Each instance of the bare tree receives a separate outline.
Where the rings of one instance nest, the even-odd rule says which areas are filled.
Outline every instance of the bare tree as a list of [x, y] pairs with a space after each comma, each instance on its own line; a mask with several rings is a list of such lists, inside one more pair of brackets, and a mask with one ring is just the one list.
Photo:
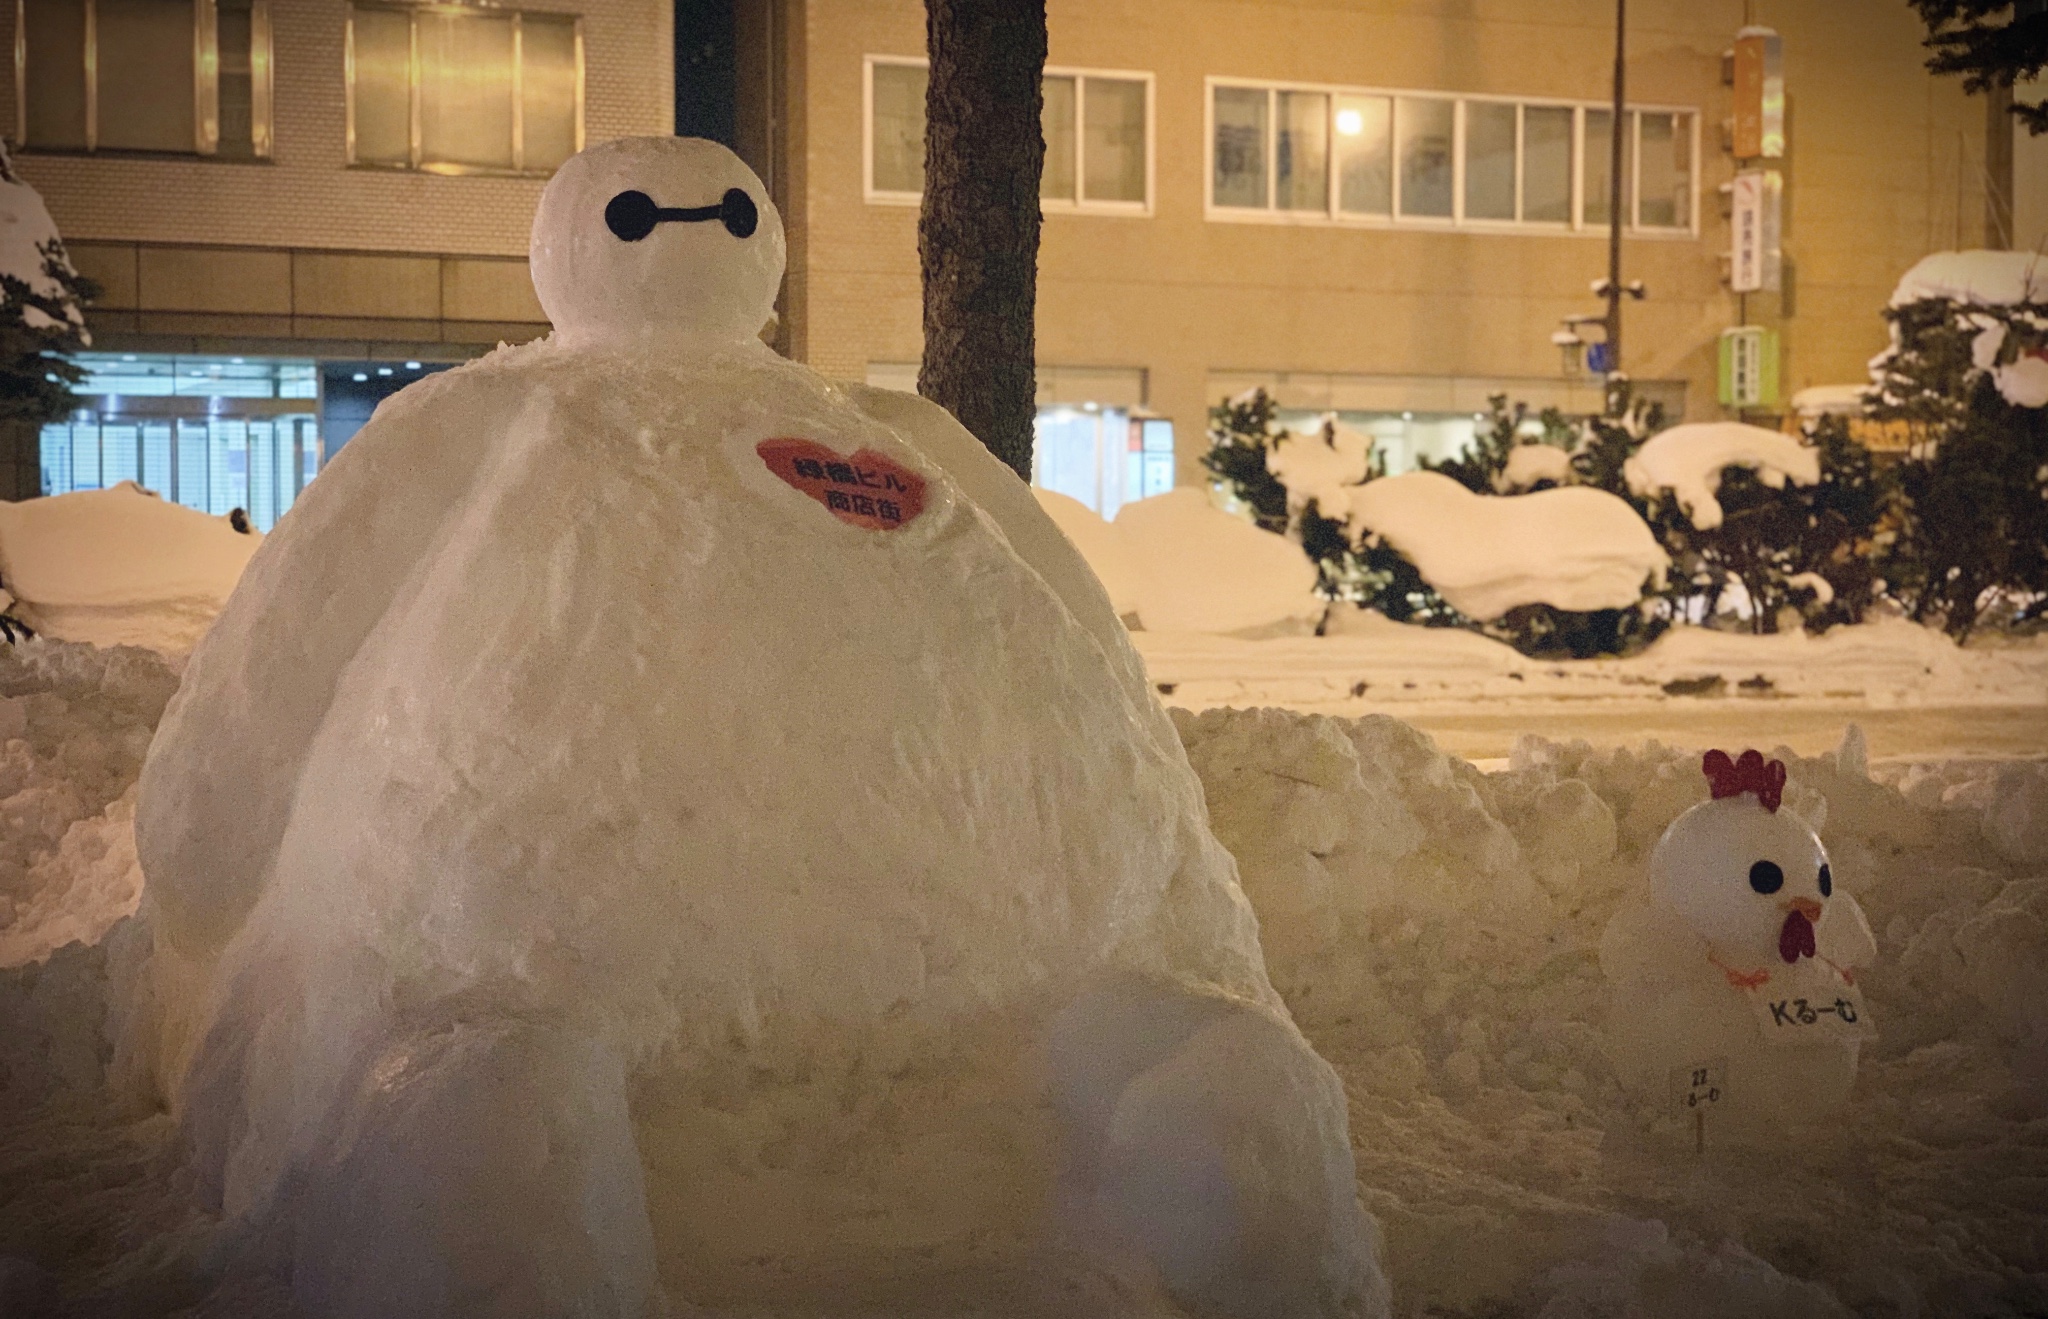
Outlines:
[[1035, 379], [1035, 279], [1040, 230], [1039, 188], [1045, 148], [1041, 129], [1042, 81], [1047, 49], [1045, 0], [926, 0], [929, 58], [925, 185], [919, 231], [923, 300], [924, 349], [918, 392], [947, 408], [999, 458], [1028, 480], [1031, 468]]

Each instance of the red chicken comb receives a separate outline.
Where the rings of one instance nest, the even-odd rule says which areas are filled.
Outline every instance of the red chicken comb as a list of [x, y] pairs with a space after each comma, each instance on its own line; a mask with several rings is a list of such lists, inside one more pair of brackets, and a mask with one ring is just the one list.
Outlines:
[[1752, 791], [1767, 810], [1775, 813], [1780, 806], [1787, 775], [1784, 763], [1777, 760], [1765, 761], [1761, 753], [1753, 749], [1745, 751], [1735, 760], [1722, 750], [1710, 750], [1704, 756], [1702, 768], [1711, 785], [1712, 797], [1717, 800]]

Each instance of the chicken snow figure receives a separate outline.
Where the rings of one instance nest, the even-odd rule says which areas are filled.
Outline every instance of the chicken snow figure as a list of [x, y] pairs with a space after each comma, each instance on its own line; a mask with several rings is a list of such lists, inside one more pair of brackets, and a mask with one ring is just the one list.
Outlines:
[[935, 404], [830, 382], [760, 343], [784, 269], [783, 229], [759, 179], [717, 144], [666, 138], [609, 141], [566, 162], [543, 193], [532, 236], [532, 277], [555, 334], [416, 384], [387, 401], [267, 540], [187, 672], [147, 761], [138, 826], [169, 1023], [164, 1072], [203, 1181], [227, 1215], [289, 1245], [292, 1288], [308, 1313], [347, 1316], [651, 1315], [730, 1305], [793, 1312], [1352, 1316], [1386, 1312], [1371, 1224], [1358, 1207], [1342, 1089], [1272, 992], [1232, 860], [1209, 833], [1200, 787], [1102, 590], [1017, 479]]
[[1601, 958], [1614, 986], [1609, 1039], [1623, 1083], [1648, 1100], [1706, 1112], [1717, 1132], [1764, 1140], [1832, 1112], [1849, 1097], [1861, 1043], [1873, 1030], [1854, 973], [1876, 953], [1867, 923], [1854, 898], [1836, 888], [1827, 853], [1814, 831], [1782, 805], [1786, 767], [1751, 750], [1736, 758], [1711, 750], [1702, 763], [1713, 797], [1681, 814], [1665, 831], [1650, 855], [1650, 903], [1617, 916], [1603, 940]]

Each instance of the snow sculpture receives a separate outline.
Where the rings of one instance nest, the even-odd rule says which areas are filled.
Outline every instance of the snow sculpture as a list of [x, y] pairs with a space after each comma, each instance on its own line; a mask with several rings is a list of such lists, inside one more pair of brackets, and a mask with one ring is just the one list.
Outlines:
[[1618, 914], [1602, 938], [1601, 959], [1613, 989], [1609, 1042], [1618, 1075], [1640, 1098], [1704, 1118], [1715, 1130], [1744, 1138], [1773, 1136], [1823, 1118], [1847, 1101], [1861, 1044], [1873, 1028], [1854, 975], [1876, 955], [1867, 920], [1851, 895], [1836, 890], [1827, 853], [1812, 829], [1782, 806], [1786, 767], [1752, 750], [1735, 759], [1720, 751], [1707, 752], [1703, 764], [1713, 797], [1678, 816], [1652, 849], [1650, 903]]
[[387, 402], [266, 541], [187, 672], [145, 767], [137, 831], [168, 980], [207, 985], [166, 1062], [202, 1177], [228, 1214], [289, 1225], [294, 1288], [308, 1308], [341, 1316], [631, 1314], [740, 1301], [777, 1308], [1098, 1311], [1294, 1316], [1385, 1313], [1371, 1225], [1358, 1206], [1340, 1083], [1299, 1036], [1269, 984], [1232, 861], [1208, 831], [1200, 788], [1103, 592], [1021, 483], [935, 405], [900, 393], [836, 386], [758, 342], [784, 266], [781, 222], [756, 176], [721, 146], [667, 138], [612, 141], [573, 157], [548, 185], [533, 228], [533, 276], [555, 335], [418, 383]]

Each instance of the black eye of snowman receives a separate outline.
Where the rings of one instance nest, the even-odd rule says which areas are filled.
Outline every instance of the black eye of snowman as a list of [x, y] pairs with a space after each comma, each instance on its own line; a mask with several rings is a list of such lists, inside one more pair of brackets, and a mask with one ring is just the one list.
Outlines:
[[1821, 896], [1825, 898], [1831, 896], [1832, 884], [1832, 879], [1830, 866], [1824, 863], [1820, 868], [1818, 874], [1818, 886]]
[[1749, 870], [1749, 884], [1757, 893], [1766, 895], [1777, 892], [1784, 884], [1784, 876], [1780, 866], [1766, 859], [1755, 863]]
[[719, 220], [735, 238], [744, 239], [752, 235], [758, 224], [758, 209], [749, 195], [741, 188], [728, 189], [718, 204], [691, 208], [661, 207], [644, 192], [629, 189], [614, 196], [605, 208], [605, 224], [615, 236], [626, 242], [637, 242], [647, 237], [659, 223]]

